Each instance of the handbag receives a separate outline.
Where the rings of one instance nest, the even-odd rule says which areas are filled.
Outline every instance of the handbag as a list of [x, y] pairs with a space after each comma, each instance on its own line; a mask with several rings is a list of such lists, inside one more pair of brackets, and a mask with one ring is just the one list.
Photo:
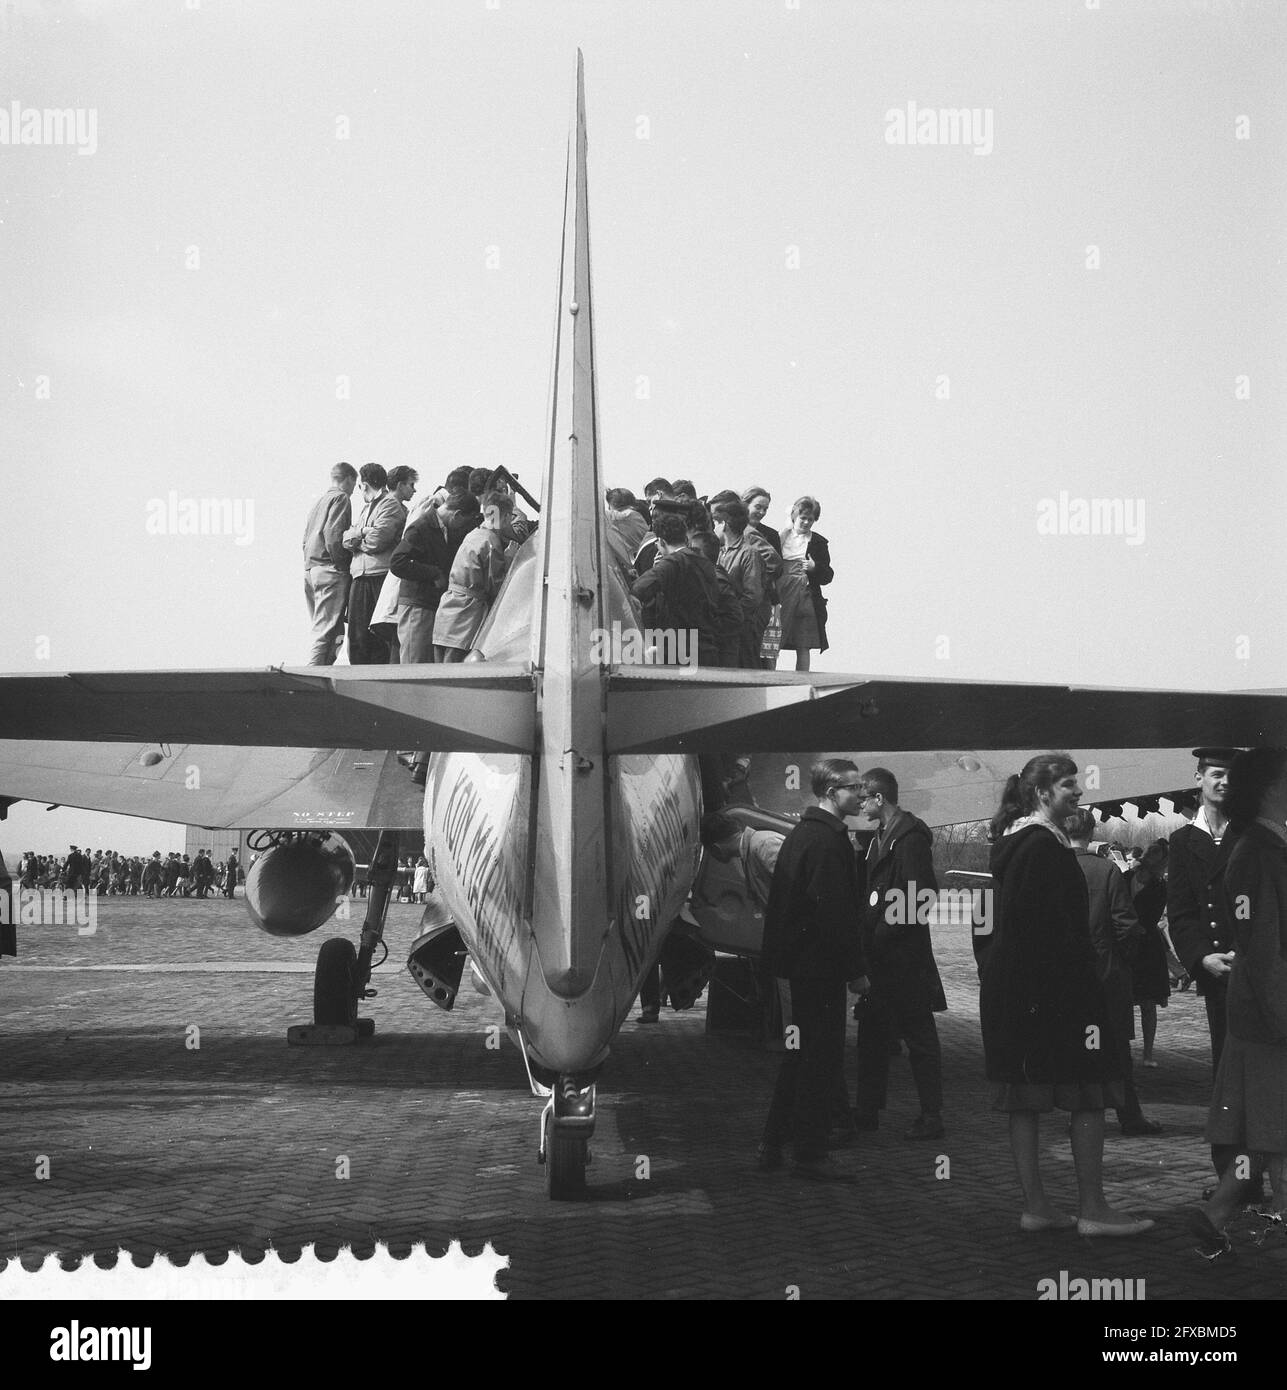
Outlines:
[[781, 617], [781, 605], [774, 605], [762, 638], [759, 656], [766, 660], [776, 660], [780, 652], [783, 632]]

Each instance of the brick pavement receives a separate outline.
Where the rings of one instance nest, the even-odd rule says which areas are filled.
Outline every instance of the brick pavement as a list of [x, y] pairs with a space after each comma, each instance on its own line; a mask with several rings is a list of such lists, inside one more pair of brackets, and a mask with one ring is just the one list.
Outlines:
[[[803, 1297], [1032, 1299], [1043, 1276], [1144, 1278], [1148, 1298], [1271, 1299], [1287, 1294], [1287, 1242], [1279, 1234], [1257, 1249], [1249, 1220], [1238, 1226], [1239, 1259], [1211, 1267], [1193, 1253], [1179, 1215], [1209, 1179], [1202, 1135], [1208, 1064], [1203, 1010], [1193, 994], [1175, 996], [1159, 1022], [1158, 1071], [1140, 1072], [1146, 1112], [1168, 1127], [1159, 1138], [1125, 1140], [1110, 1126], [1105, 1169], [1110, 1198], [1157, 1219], [1159, 1228], [1137, 1241], [1086, 1241], [1073, 1234], [1022, 1236], [1003, 1120], [986, 1106], [972, 957], [962, 929], [939, 929], [935, 942], [952, 1010], [942, 1017], [949, 1138], [912, 1146], [899, 1137], [917, 1111], [906, 1059], [893, 1063], [890, 1111], [880, 1131], [840, 1157], [857, 1177], [852, 1187], [819, 1187], [786, 1174], [758, 1175], [751, 1161], [777, 1061], [737, 1035], [706, 1035], [703, 1006], [650, 1027], [627, 1023], [600, 1084], [600, 1111], [586, 1202], [550, 1204], [535, 1156], [539, 1104], [527, 1094], [520, 1059], [506, 1038], [497, 1052], [485, 1045], [497, 1006], [466, 988], [452, 1016], [435, 1010], [400, 970], [419, 910], [392, 908], [389, 962], [377, 972], [376, 1039], [353, 1049], [290, 1049], [284, 1043], [286, 1025], [309, 1020], [312, 960], [322, 937], [281, 942], [254, 931], [239, 902], [102, 901], [98, 934], [78, 939], [70, 928], [23, 929], [19, 962], [0, 965], [0, 1175], [6, 1197], [0, 1223], [0, 1254], [33, 1267], [46, 1252], [103, 1259], [122, 1246], [138, 1254], [297, 1249], [302, 1244], [444, 1248], [453, 1237], [475, 1251], [488, 1240], [511, 1260], [501, 1283], [515, 1297], [784, 1298], [793, 1285]], [[1066, 1137], [1056, 1120], [1046, 1124], [1046, 1166], [1052, 1195], [1067, 1209], [1075, 1189]], [[160, 964], [187, 967], [164, 972], [85, 968]], [[39, 1154], [51, 1160], [49, 1181], [34, 1177]], [[184, 1046], [189, 1025], [200, 1028], [200, 1051]], [[939, 1153], [950, 1158], [950, 1178], [934, 1176]], [[635, 1177], [641, 1156], [651, 1165], [647, 1181]], [[351, 1176], [335, 1176], [343, 1154]]]

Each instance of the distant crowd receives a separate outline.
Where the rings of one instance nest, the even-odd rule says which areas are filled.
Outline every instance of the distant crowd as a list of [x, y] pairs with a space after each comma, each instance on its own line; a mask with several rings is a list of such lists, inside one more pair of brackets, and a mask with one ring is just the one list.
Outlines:
[[[333, 665], [346, 641], [350, 665], [463, 661], [473, 647], [518, 548], [537, 525], [518, 508], [506, 470], [454, 469], [439, 488], [415, 502], [420, 475], [407, 465], [388, 471], [374, 462], [357, 469], [344, 461], [331, 468], [331, 487], [310, 508], [303, 538], [306, 603], [311, 625], [310, 665]], [[778, 529], [764, 523], [773, 499], [762, 486], [699, 497], [692, 481], [657, 478], [646, 484], [640, 498], [627, 488], [610, 488], [604, 497], [608, 539], [620, 578], [631, 595], [644, 632], [694, 634], [696, 647], [688, 659], [698, 665], [774, 669], [782, 651], [793, 653], [795, 670], [809, 670], [811, 652], [827, 650], [825, 587], [833, 578], [828, 542], [813, 529], [822, 512], [817, 498], [801, 495], [790, 507], [788, 526]], [[361, 505], [354, 520], [353, 495], [360, 487]]]
[[25, 853], [19, 863], [19, 879], [21, 888], [93, 891], [102, 896], [194, 897], [203, 898], [217, 894], [233, 898], [236, 885], [245, 882], [236, 851], [231, 851], [226, 860], [214, 861], [208, 848], [199, 849], [194, 857], [173, 851], [163, 858], [159, 849], [149, 858], [121, 855], [114, 851], [96, 851], [91, 855], [72, 844], [66, 857]]

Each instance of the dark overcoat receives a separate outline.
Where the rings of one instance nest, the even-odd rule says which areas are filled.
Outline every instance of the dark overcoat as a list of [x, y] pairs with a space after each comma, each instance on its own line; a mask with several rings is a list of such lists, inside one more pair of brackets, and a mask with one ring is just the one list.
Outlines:
[[872, 840], [867, 852], [867, 899], [862, 928], [862, 946], [872, 972], [873, 987], [910, 1008], [942, 1012], [948, 1007], [932, 950], [930, 928], [919, 905], [922, 892], [938, 893], [932, 858], [932, 832], [922, 820], [900, 809], [886, 830]]
[[1077, 848], [1076, 857], [1087, 883], [1089, 902], [1089, 928], [1110, 1021], [1124, 1039], [1133, 1037], [1133, 978], [1130, 962], [1141, 942], [1143, 930], [1133, 906], [1125, 877], [1115, 864], [1087, 848]]
[[1101, 1082], [1118, 1076], [1107, 1032], [1107, 1013], [1089, 930], [1088, 889], [1074, 852], [1043, 826], [1032, 824], [994, 843], [990, 865], [997, 897], [994, 910], [995, 928], [990, 946], [981, 959], [980, 1018], [989, 1081], [1012, 1084]]
[[1235, 925], [1235, 956], [1228, 986], [1228, 1028], [1230, 1036], [1252, 1043], [1272, 1044], [1283, 1050], [1278, 1098], [1287, 1090], [1287, 843], [1271, 829], [1255, 821], [1240, 834], [1229, 855], [1223, 885], [1225, 904]]
[[[10, 915], [7, 911], [4, 915], [6, 920], [0, 921], [0, 955], [17, 955], [16, 925], [13, 921], [7, 920]], [[12, 879], [5, 866], [2, 853], [0, 855], [0, 892], [11, 902]]]
[[846, 983], [868, 973], [860, 942], [863, 873], [843, 821], [818, 807], [809, 807], [781, 844], [766, 907], [762, 963], [770, 976]]
[[696, 631], [698, 635], [698, 664], [704, 667], [713, 667], [719, 664], [718, 627], [719, 593], [712, 563], [685, 546], [657, 556], [653, 565], [635, 580], [630, 590], [642, 605], [645, 627], [674, 631]]
[[1232, 851], [1235, 835], [1227, 829], [1218, 847], [1206, 831], [1192, 823], [1175, 831], [1169, 838], [1167, 882], [1167, 918], [1173, 949], [1201, 995], [1227, 988], [1227, 976], [1215, 977], [1200, 965], [1206, 955], [1230, 951], [1235, 937], [1224, 896], [1212, 885], [1212, 879], [1221, 872]]

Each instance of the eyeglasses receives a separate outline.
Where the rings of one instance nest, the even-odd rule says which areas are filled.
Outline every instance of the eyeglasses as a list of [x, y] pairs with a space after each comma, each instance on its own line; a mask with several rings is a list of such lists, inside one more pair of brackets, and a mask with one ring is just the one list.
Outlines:
[[832, 791], [862, 791], [862, 783], [843, 783], [841, 784], [833, 784]]

